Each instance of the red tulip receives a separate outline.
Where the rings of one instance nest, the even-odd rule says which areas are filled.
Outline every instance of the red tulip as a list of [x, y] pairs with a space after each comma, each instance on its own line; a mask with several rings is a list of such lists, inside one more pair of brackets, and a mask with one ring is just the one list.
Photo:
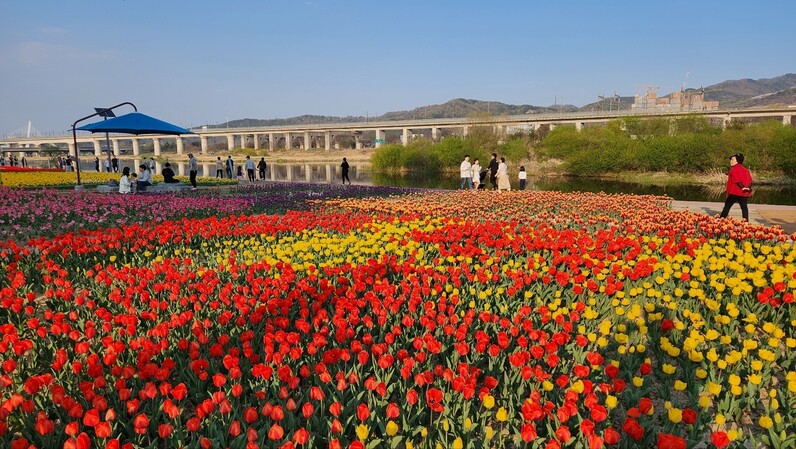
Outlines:
[[722, 431], [716, 431], [711, 434], [711, 442], [717, 447], [715, 448], [721, 449], [729, 445], [730, 441], [726, 433]]
[[658, 433], [657, 449], [686, 449], [686, 440], [683, 438], [675, 435], [663, 433]]
[[284, 431], [282, 427], [277, 424], [273, 424], [270, 428], [268, 432], [268, 438], [272, 440], [280, 440], [282, 439], [284, 435]]

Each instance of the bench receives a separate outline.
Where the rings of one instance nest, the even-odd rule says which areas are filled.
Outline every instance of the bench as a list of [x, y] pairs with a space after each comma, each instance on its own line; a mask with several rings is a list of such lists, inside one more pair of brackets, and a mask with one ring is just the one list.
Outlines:
[[[190, 189], [192, 187], [181, 182], [175, 183], [169, 183], [161, 182], [151, 186], [147, 186], [143, 191], [139, 189], [138, 193], [151, 193], [174, 192]], [[118, 193], [119, 189], [118, 184], [117, 186], [103, 185], [99, 185], [96, 189], [97, 192], [110, 193]]]

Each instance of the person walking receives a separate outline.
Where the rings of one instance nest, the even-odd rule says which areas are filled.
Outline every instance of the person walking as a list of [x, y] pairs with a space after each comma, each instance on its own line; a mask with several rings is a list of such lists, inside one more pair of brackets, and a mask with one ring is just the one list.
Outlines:
[[349, 167], [350, 169], [349, 163], [348, 163], [346, 158], [344, 157], [341, 165], [342, 177], [343, 184], [345, 184], [346, 180], [348, 180], [348, 184], [351, 185], [351, 182], [349, 176]]
[[490, 161], [488, 166], [490, 183], [492, 185], [492, 189], [495, 190], [498, 188], [497, 181], [497, 174], [499, 166], [496, 153], [492, 153], [492, 158]]
[[197, 183], [196, 179], [198, 171], [198, 163], [196, 159], [192, 153], [188, 153], [189, 160], [188, 164], [189, 172], [189, 178], [192, 186], [192, 190], [197, 190]]
[[497, 179], [497, 187], [499, 192], [504, 190], [511, 191], [510, 182], [508, 175], [507, 165], [504, 157], [501, 157], [497, 173], [496, 175]]
[[473, 189], [478, 190], [480, 183], [480, 177], [481, 167], [479, 163], [479, 159], [476, 158], [473, 163], [471, 169], [471, 176], [473, 185]]
[[726, 218], [733, 204], [738, 203], [741, 209], [743, 220], [749, 222], [749, 217], [747, 202], [752, 193], [751, 186], [753, 181], [749, 170], [743, 166], [744, 159], [744, 155], [740, 153], [736, 153], [730, 157], [730, 169], [728, 174], [725, 205], [720, 215], [721, 218]]
[[260, 180], [265, 180], [267, 165], [266, 160], [265, 162], [264, 157], [262, 157], [258, 164], [258, 168]]
[[234, 163], [231, 157], [231, 155], [229, 155], [226, 161], [226, 171], [229, 178], [231, 179], [233, 178], [234, 170]]
[[255, 167], [256, 169], [254, 162], [251, 158], [251, 157], [247, 155], [246, 157], [245, 166], [247, 173], [248, 181], [252, 184], [255, 180]]
[[465, 155], [463, 160], [460, 165], [460, 189], [464, 189], [471, 190], [473, 186], [472, 183], [472, 165], [469, 161], [469, 155]]
[[527, 174], [524, 166], [520, 166], [518, 177], [519, 181], [519, 190], [525, 190], [526, 183], [527, 179]]
[[[100, 162], [98, 157], [95, 157], [94, 162], [95, 167], [95, 171], [99, 172], [100, 170]], [[59, 157], [59, 164], [61, 162]]]
[[217, 157], [216, 166], [216, 178], [223, 178], [223, 174], [224, 164], [220, 157], [220, 156]]
[[106, 158], [104, 161], [104, 167], [106, 172], [111, 172], [111, 168], [110, 163]]
[[117, 157], [115, 156], [111, 159], [111, 163], [112, 167], [114, 173], [117, 173], [119, 170], [119, 161]]

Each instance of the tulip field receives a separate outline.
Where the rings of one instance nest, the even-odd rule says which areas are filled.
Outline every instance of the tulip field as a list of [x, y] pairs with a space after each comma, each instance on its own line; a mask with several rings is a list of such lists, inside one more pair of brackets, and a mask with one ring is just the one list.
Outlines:
[[276, 184], [247, 188], [159, 196], [0, 190], [0, 447], [23, 448], [542, 448], [796, 448], [796, 237], [779, 229], [673, 210], [668, 197], [545, 192], [477, 192]]

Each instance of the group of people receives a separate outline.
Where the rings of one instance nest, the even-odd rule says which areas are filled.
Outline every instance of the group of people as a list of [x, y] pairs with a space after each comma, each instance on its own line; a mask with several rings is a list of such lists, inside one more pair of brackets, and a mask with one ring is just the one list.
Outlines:
[[263, 156], [257, 164], [247, 155], [243, 166], [239, 165], [236, 167], [231, 155], [227, 157], [226, 161], [222, 161], [221, 156], [217, 157], [216, 166], [216, 178], [224, 178], [225, 172], [228, 178], [232, 179], [236, 176], [239, 183], [244, 182], [244, 175], [243, 170], [246, 169], [246, 176], [249, 182], [254, 182], [256, 179], [255, 172], [256, 170], [260, 180], [265, 180], [267, 167], [267, 164]]
[[[464, 159], [460, 165], [460, 189], [468, 189], [482, 190], [487, 188], [486, 183], [487, 177], [493, 190], [502, 191], [511, 191], [511, 185], [508, 174], [508, 167], [504, 157], [500, 157], [499, 161], [496, 153], [492, 153], [492, 157], [486, 169], [482, 168], [479, 159], [475, 159], [471, 164], [469, 160], [469, 155], [465, 155]], [[523, 165], [521, 166], [518, 174], [519, 182], [519, 189], [524, 191], [527, 181], [527, 174]]]
[[28, 165], [27, 160], [25, 156], [19, 157], [13, 155], [9, 155], [8, 160], [8, 164], [6, 164], [6, 159], [4, 153], [0, 153], [0, 165], [4, 166], [8, 165], [9, 166], [14, 166], [27, 167]]
[[[144, 162], [139, 165], [139, 173], [131, 172], [130, 167], [124, 167], [122, 171], [122, 175], [119, 181], [119, 193], [126, 194], [145, 190], [147, 186], [152, 186], [153, 182], [152, 177], [155, 170], [155, 162], [153, 157], [149, 162]], [[198, 163], [193, 154], [189, 153], [189, 158], [188, 165], [190, 182], [192, 186], [192, 190], [197, 190], [197, 185]], [[166, 162], [161, 173], [166, 184], [179, 183], [180, 181], [175, 178], [175, 173], [171, 167], [170, 163]]]

